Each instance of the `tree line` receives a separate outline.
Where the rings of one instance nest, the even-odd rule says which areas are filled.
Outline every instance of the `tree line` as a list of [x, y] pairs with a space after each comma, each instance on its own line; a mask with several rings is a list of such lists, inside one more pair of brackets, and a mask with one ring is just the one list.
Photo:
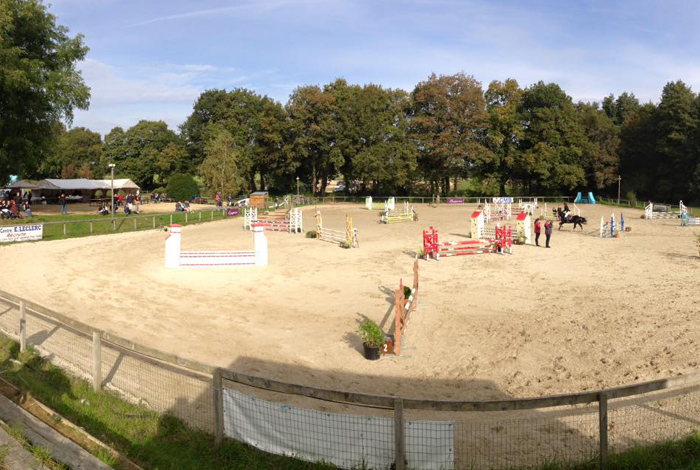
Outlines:
[[[205, 90], [194, 103], [192, 112], [177, 129], [169, 129], [165, 122], [144, 120], [127, 129], [116, 127], [104, 136], [83, 127], [68, 129], [61, 122], [69, 122], [74, 108], [86, 109], [90, 94], [74, 66], [87, 52], [80, 35], [72, 39], [40, 2], [22, 0], [3, 0], [0, 12], [0, 29], [7, 31], [0, 45], [0, 181], [15, 173], [24, 178], [65, 177], [105, 177], [110, 162], [116, 165], [115, 176], [130, 178], [144, 189], [163, 188], [174, 175], [192, 174], [205, 190], [236, 194], [264, 189], [279, 194], [296, 190], [297, 177], [306, 192], [323, 193], [332, 179], [343, 178], [346, 192], [359, 195], [456, 194], [502, 195], [513, 194], [569, 194], [580, 190], [616, 196], [621, 176], [622, 198], [700, 201], [700, 97], [681, 81], [666, 84], [658, 104], [640, 102], [632, 93], [606, 96], [601, 102], [575, 102], [558, 84], [539, 82], [523, 88], [516, 80], [494, 81], [485, 88], [469, 74], [432, 75], [409, 92], [373, 84], [356, 85], [341, 78], [323, 86], [307, 85], [296, 88], [284, 104], [245, 88]], [[30, 14], [42, 20], [30, 22], [31, 30], [19, 20]]]

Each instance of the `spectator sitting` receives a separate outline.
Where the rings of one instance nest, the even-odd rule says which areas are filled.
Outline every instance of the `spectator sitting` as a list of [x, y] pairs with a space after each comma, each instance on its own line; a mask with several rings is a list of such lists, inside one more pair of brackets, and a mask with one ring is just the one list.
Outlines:
[[182, 205], [180, 201], [178, 201], [175, 207], [176, 211], [180, 212], [184, 211], [184, 207]]
[[3, 202], [0, 202], [0, 219], [5, 219], [5, 218], [9, 219], [13, 217], [5, 201], [1, 201]]
[[104, 216], [109, 214], [109, 211], [106, 203], [103, 203], [99, 210], [98, 211], [99, 214]]
[[13, 218], [22, 218], [22, 217], [19, 211], [19, 208], [16, 201], [14, 200], [12, 201], [11, 202], [10, 211], [11, 213]]
[[130, 215], [131, 211], [131, 204], [127, 203], [125, 203], [124, 206], [124, 212], [126, 215]]
[[185, 201], [183, 204], [183, 210], [187, 212], [191, 212], [193, 210], [190, 208], [190, 204], [189, 201]]
[[26, 200], [23, 205], [23, 209], [25, 213], [30, 218], [34, 217], [33, 216], [31, 208], [30, 201], [28, 200]]

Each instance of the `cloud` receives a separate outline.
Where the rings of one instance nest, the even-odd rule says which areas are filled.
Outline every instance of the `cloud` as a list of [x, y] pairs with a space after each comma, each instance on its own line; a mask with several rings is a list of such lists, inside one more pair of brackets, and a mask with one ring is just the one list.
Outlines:
[[311, 3], [311, 0], [256, 0], [251, 2], [231, 6], [196, 10], [175, 14], [156, 17], [132, 24], [128, 28], [134, 28], [162, 22], [177, 20], [225, 15], [233, 13], [244, 15], [257, 15], [267, 13], [285, 6], [297, 3]]

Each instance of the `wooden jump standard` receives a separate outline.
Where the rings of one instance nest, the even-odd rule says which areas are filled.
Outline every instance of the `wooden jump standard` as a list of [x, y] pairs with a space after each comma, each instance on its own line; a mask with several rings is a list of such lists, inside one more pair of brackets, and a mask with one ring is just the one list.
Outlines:
[[[413, 285], [409, 298], [405, 298], [404, 287], [401, 279], [400, 286], [395, 292], [395, 332], [393, 346], [393, 351], [395, 355], [399, 356], [401, 352], [402, 338], [405, 334], [411, 313], [416, 310], [419, 284], [418, 265], [418, 261], [416, 260], [413, 267]], [[391, 345], [385, 344], [383, 350], [387, 353]]]

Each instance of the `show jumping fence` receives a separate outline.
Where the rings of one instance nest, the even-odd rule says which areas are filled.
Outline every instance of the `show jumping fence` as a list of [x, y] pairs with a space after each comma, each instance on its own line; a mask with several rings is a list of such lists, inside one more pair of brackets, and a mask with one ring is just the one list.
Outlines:
[[352, 218], [346, 215], [345, 230], [336, 230], [323, 227], [323, 221], [321, 212], [317, 210], [315, 215], [316, 219], [316, 235], [319, 240], [345, 245], [349, 248], [358, 248], [359, 246], [357, 229], [353, 228]]
[[[368, 394], [306, 386], [220, 368], [145, 346], [107, 331], [98, 329], [9, 293], [0, 291], [0, 332], [19, 341], [22, 350], [32, 347], [48, 360], [72, 374], [90, 381], [95, 390], [108, 389], [129, 401], [178, 418], [191, 427], [214, 433], [216, 443], [228, 437], [270, 452], [312, 461], [323, 460], [343, 468], [386, 468], [392, 465], [397, 469], [489, 469], [524, 468], [556, 462], [571, 463], [597, 459], [605, 470], [610, 452], [623, 452], [635, 446], [663, 442], [688, 436], [700, 427], [700, 372], [609, 389], [533, 398], [508, 398], [480, 401], [439, 398], [425, 399], [399, 394]], [[494, 388], [489, 383], [469, 380], [469, 388]], [[430, 390], [431, 380], [425, 379], [422, 386]]]

